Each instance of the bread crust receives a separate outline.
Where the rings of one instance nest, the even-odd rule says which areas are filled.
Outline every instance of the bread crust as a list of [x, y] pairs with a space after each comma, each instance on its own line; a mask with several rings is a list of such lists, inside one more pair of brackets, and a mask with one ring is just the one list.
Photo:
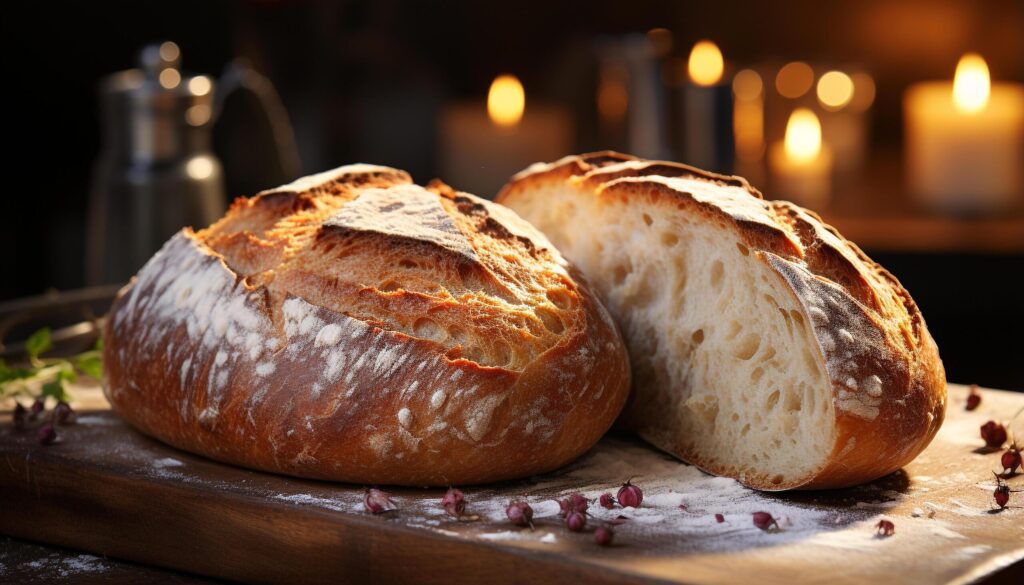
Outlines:
[[[694, 214], [735, 234], [785, 285], [797, 302], [817, 341], [818, 358], [830, 382], [835, 415], [836, 440], [825, 465], [801, 477], [788, 477], [782, 484], [771, 474], [753, 476], [722, 462], [703, 460], [687, 446], [677, 430], [634, 416], [628, 404], [621, 421], [656, 446], [711, 473], [734, 477], [750, 487], [766, 490], [835, 488], [859, 484], [898, 470], [928, 446], [943, 421], [946, 403], [945, 373], [936, 346], [914, 301], [898, 280], [812, 212], [785, 201], [768, 201], [742, 178], [711, 173], [676, 163], [642, 160], [610, 151], [567, 157], [553, 163], [535, 165], [518, 174], [502, 191], [497, 200], [515, 208], [518, 193], [555, 184], [572, 184], [582, 195], [630, 200], [640, 199]], [[679, 189], [672, 177], [694, 178], [706, 182], [708, 188], [695, 193]]]
[[[563, 466], [593, 445], [617, 417], [629, 391], [629, 361], [614, 323], [575, 268], [565, 261], [544, 237], [510, 211], [437, 183], [425, 190], [394, 169], [361, 165], [337, 169], [238, 201], [220, 222], [196, 234], [187, 228], [173, 237], [117, 296], [105, 325], [103, 388], [114, 409], [138, 430], [176, 447], [240, 466], [303, 477], [369, 484], [428, 485], [470, 484], [524, 477]], [[440, 331], [449, 318], [462, 321], [459, 339]], [[364, 273], [331, 272], [339, 265], [367, 268]], [[403, 260], [416, 267], [396, 267]]]

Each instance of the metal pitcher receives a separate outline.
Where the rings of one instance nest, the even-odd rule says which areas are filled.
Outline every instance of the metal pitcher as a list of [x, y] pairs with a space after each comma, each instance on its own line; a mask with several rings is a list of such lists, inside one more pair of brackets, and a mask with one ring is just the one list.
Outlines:
[[180, 70], [181, 52], [174, 42], [144, 47], [140, 54], [140, 68], [115, 73], [102, 81], [100, 88], [101, 116], [103, 124], [103, 149], [93, 171], [87, 234], [86, 273], [88, 284], [125, 283], [175, 232], [185, 226], [205, 227], [224, 214], [227, 200], [221, 162], [212, 150], [214, 124], [228, 95], [240, 89], [252, 92], [269, 123], [255, 125], [270, 130], [267, 137], [277, 155], [276, 177], [269, 178], [267, 184], [283, 183], [299, 174], [299, 163], [290, 126], [270, 83], [239, 61], [231, 64], [218, 83], [206, 75], [184, 76]]

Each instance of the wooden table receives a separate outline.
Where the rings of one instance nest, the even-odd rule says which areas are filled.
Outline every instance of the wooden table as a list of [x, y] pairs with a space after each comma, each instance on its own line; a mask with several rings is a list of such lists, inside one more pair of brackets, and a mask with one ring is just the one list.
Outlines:
[[[363, 487], [293, 479], [227, 466], [166, 447], [131, 430], [109, 411], [94, 390], [81, 392], [84, 411], [74, 426], [61, 427], [61, 442], [46, 448], [37, 444], [32, 433], [16, 433], [7, 421], [0, 423], [0, 533], [191, 573], [250, 582], [327, 582], [375, 581], [421, 583], [562, 583], [577, 580], [612, 583], [964, 583], [990, 578], [1019, 583], [1024, 573], [1024, 494], [1012, 494], [1010, 508], [995, 511], [991, 495], [999, 454], [980, 450], [979, 426], [990, 418], [1008, 419], [1024, 405], [1024, 395], [985, 389], [981, 407], [971, 414], [962, 410], [966, 388], [952, 385], [947, 421], [930, 448], [904, 470], [862, 487], [836, 491], [762, 495], [727, 479], [710, 477], [625, 436], [609, 436], [573, 466], [527, 481], [464, 489], [475, 521], [459, 521], [445, 515], [438, 505], [442, 490], [391, 489], [400, 508], [394, 513], [373, 517], [362, 510]], [[642, 508], [608, 511], [594, 505], [586, 533], [568, 533], [558, 519], [556, 499], [576, 490], [593, 499], [633, 475], [646, 494]], [[534, 530], [515, 528], [503, 520], [505, 503], [525, 494], [536, 511]], [[589, 528], [615, 520], [616, 544], [608, 549], [595, 545]], [[782, 524], [778, 532], [764, 532], [751, 525], [751, 511], [770, 511]], [[882, 516], [895, 522], [895, 536], [876, 538], [874, 526]], [[1019, 475], [1008, 482], [1016, 490], [1024, 487]]]

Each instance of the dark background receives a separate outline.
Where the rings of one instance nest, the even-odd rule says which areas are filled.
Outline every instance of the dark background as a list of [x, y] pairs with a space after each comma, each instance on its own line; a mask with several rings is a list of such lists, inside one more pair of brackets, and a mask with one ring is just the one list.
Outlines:
[[[40, 2], [5, 4], [2, 41], [6, 96], [3, 118], [7, 143], [4, 226], [0, 233], [0, 300], [82, 286], [86, 207], [91, 166], [100, 149], [96, 85], [101, 76], [134, 66], [137, 50], [146, 43], [170, 39], [181, 45], [185, 70], [217, 75], [233, 57], [245, 56], [276, 85], [294, 125], [304, 174], [359, 160], [408, 169], [419, 183], [437, 176], [436, 118], [441, 105], [456, 99], [482, 99], [492, 77], [510, 71], [522, 78], [531, 98], [555, 102], [585, 114], [593, 88], [580, 64], [598, 38], [664, 27], [674, 32], [676, 54], [685, 55], [696, 39], [714, 38], [731, 63], [750, 64], [787, 59], [858, 65], [872, 72], [878, 87], [871, 128], [876, 152], [899, 152], [902, 135], [901, 97], [906, 85], [922, 79], [949, 79], [959, 55], [976, 50], [986, 57], [994, 79], [1024, 81], [1024, 4], [1018, 0], [962, 1], [901, 0], [750, 2], [659, 2], [637, 0], [557, 3], [532, 1], [505, 3], [463, 1], [257, 2]], [[870, 254], [897, 275], [917, 299], [940, 346], [950, 380], [1024, 390], [1024, 257], [1018, 254], [922, 253], [867, 249]], [[602, 148], [584, 123], [578, 123], [578, 151]], [[244, 194], [237, 182], [227, 184], [231, 196]]]

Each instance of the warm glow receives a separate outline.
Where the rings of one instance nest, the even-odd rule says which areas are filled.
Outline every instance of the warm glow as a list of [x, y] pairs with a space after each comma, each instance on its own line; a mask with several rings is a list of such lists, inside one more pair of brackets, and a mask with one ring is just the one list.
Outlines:
[[514, 75], [501, 75], [492, 82], [488, 95], [487, 107], [489, 117], [495, 124], [505, 127], [512, 127], [518, 124], [523, 115], [525, 107], [525, 95], [523, 87], [519, 80]]
[[871, 76], [865, 73], [854, 73], [851, 77], [854, 87], [854, 92], [849, 106], [852, 111], [859, 112], [866, 111], [873, 103], [876, 93], [876, 86]]
[[821, 149], [821, 127], [817, 116], [810, 110], [806, 108], [797, 108], [791, 115], [787, 124], [784, 142], [785, 154], [792, 160], [800, 162], [807, 162], [816, 159]]
[[963, 56], [959, 61], [954, 78], [953, 91], [953, 98], [955, 106], [961, 113], [974, 114], [984, 109], [988, 102], [990, 91], [990, 77], [987, 65], [983, 58], [975, 53], [970, 53]]
[[622, 67], [607, 67], [602, 69], [598, 88], [597, 101], [598, 110], [602, 121], [613, 125], [621, 123], [624, 119], [628, 108], [628, 91], [626, 85], [627, 72]]
[[177, 44], [170, 41], [166, 41], [159, 46], [159, 54], [162, 60], [166, 62], [172, 62], [178, 60], [180, 56], [180, 50]]
[[208, 77], [204, 76], [198, 76], [191, 78], [188, 84], [189, 91], [196, 96], [202, 96], [208, 94], [212, 88], [212, 83]]
[[734, 77], [732, 86], [735, 97], [739, 100], [746, 101], [756, 100], [762, 96], [763, 86], [763, 82], [761, 76], [755, 71], [751, 69], [745, 69], [738, 72]]
[[689, 74], [694, 83], [703, 86], [709, 86], [718, 83], [722, 78], [724, 67], [723, 55], [717, 46], [712, 41], [703, 40], [695, 44], [689, 56], [688, 69]]
[[817, 85], [817, 96], [819, 101], [823, 107], [829, 110], [840, 110], [851, 102], [854, 92], [854, 83], [850, 76], [840, 71], [829, 71], [820, 78]]
[[781, 68], [776, 77], [775, 83], [777, 92], [784, 97], [792, 99], [799, 98], [809, 91], [813, 84], [814, 78], [813, 70], [808, 64], [801, 62], [791, 62]]
[[671, 53], [673, 42], [672, 32], [664, 28], [655, 28], [647, 31], [647, 37], [655, 56], [663, 57]]
[[198, 180], [209, 178], [213, 173], [214, 167], [211, 161], [207, 158], [201, 157], [197, 157], [189, 161], [186, 165], [186, 171], [189, 177]]
[[180, 74], [177, 69], [169, 68], [161, 71], [158, 77], [159, 84], [166, 89], [174, 89], [180, 84], [181, 80]]

